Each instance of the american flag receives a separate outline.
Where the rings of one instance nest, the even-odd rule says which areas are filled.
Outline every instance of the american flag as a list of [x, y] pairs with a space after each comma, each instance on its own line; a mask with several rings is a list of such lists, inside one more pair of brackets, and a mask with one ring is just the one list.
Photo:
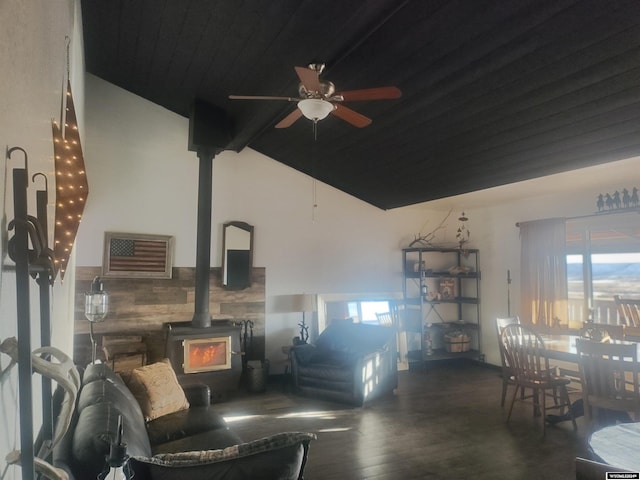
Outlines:
[[131, 239], [111, 239], [110, 245], [109, 268], [110, 271], [162, 272], [166, 271], [167, 252], [168, 246], [166, 241], [143, 240]]

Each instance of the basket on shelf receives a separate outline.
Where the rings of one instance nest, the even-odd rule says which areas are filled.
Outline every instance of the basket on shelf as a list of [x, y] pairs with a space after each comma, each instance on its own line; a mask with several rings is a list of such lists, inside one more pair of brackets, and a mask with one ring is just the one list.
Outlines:
[[445, 334], [444, 338], [446, 351], [450, 353], [460, 353], [469, 351], [470, 347], [470, 337], [463, 332], [459, 331], [456, 331]]

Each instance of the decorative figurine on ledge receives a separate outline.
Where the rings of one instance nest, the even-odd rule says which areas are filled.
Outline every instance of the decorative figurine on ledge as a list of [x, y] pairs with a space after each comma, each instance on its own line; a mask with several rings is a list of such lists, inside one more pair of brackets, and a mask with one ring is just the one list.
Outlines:
[[628, 189], [624, 188], [621, 192], [617, 190], [612, 194], [608, 193], [604, 194], [600, 193], [597, 198], [597, 208], [598, 212], [617, 210], [632, 209], [640, 207], [640, 202], [637, 187], [633, 187], [631, 194]]

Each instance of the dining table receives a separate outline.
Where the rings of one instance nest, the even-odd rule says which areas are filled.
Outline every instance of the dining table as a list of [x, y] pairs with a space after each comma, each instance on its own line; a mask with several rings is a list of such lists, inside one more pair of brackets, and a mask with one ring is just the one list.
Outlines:
[[[567, 376], [577, 382], [580, 382], [579, 362], [576, 345], [576, 340], [583, 337], [579, 335], [567, 334], [545, 334], [539, 335], [542, 337], [548, 357], [559, 362], [557, 366], [561, 374]], [[640, 342], [625, 340], [608, 340], [613, 343], [631, 343], [637, 345], [637, 359], [636, 366], [638, 371], [640, 371]]]
[[[578, 357], [576, 345], [576, 340], [583, 337], [579, 335], [561, 334], [541, 334], [548, 357], [554, 359], [578, 364]], [[637, 349], [638, 359], [640, 359], [640, 342], [625, 340], [610, 340], [611, 343], [631, 343], [637, 345]]]
[[576, 347], [576, 339], [581, 338], [579, 335], [557, 334], [541, 334], [548, 357], [554, 359], [574, 363], [578, 363], [578, 357]]
[[593, 453], [604, 462], [612, 466], [612, 471], [618, 468], [634, 472], [640, 472], [640, 422], [633, 423], [622, 423], [615, 425], [605, 427], [592, 433], [589, 441], [589, 445]]

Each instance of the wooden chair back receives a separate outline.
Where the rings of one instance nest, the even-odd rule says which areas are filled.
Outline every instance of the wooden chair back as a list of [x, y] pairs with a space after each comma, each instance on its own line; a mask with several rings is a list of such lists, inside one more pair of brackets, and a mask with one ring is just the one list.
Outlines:
[[551, 372], [549, 364], [549, 360], [543, 339], [534, 331], [520, 324], [509, 324], [502, 330], [502, 340], [505, 350], [506, 359], [519, 384], [534, 387], [537, 385], [546, 388], [540, 384], [547, 384], [551, 383]]
[[636, 416], [636, 420], [640, 420], [640, 372], [637, 355], [637, 343], [604, 343], [578, 338], [576, 342], [576, 348], [580, 370], [585, 415], [590, 424], [594, 422], [594, 409], [599, 409], [602, 419], [606, 419], [606, 411], [611, 411], [632, 413]]
[[502, 339], [502, 332], [507, 325], [514, 324], [519, 324], [520, 322], [518, 315], [513, 317], [498, 317], [495, 322], [496, 330], [498, 338], [498, 343], [502, 366], [503, 374], [510, 374], [509, 364], [506, 357], [505, 350]]
[[619, 318], [619, 322], [626, 325], [636, 327], [640, 327], [640, 299], [627, 299], [623, 298], [618, 295], [614, 295], [614, 300], [617, 306]]
[[498, 335], [501, 335], [502, 331], [507, 325], [514, 324], [520, 324], [520, 320], [518, 316], [513, 316], [511, 317], [500, 317], [496, 318], [496, 326], [498, 333]]
[[[502, 371], [502, 385], [501, 406], [504, 406], [506, 398], [507, 388], [509, 384], [514, 384], [514, 374], [511, 369], [507, 359], [502, 339], [502, 331], [507, 325], [516, 323], [516, 324], [520, 323], [519, 317], [515, 316], [516, 317], [497, 317], [495, 323]], [[522, 395], [524, 398], [524, 391], [522, 391]]]
[[376, 313], [376, 315], [379, 325], [384, 326], [393, 327], [394, 323], [393, 316], [391, 312], [385, 312], [383, 313]]

